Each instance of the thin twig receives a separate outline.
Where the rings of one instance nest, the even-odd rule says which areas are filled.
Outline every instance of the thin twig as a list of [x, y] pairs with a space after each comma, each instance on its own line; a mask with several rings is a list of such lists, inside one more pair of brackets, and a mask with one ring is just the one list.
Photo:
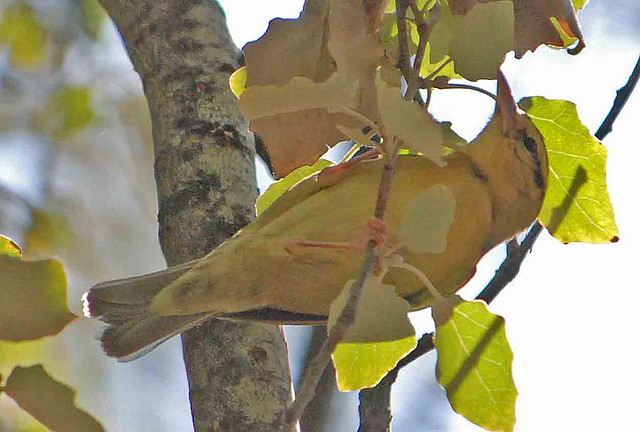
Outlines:
[[418, 29], [419, 41], [414, 63], [409, 77], [406, 77], [407, 81], [407, 89], [405, 97], [408, 100], [413, 100], [414, 97], [419, 88], [420, 83], [419, 79], [419, 75], [426, 49], [426, 45], [429, 39], [432, 27], [425, 21], [421, 11], [417, 7], [414, 1], [409, 1], [413, 11]]
[[640, 56], [626, 84], [618, 90], [612, 107], [607, 116], [595, 135], [599, 139], [603, 139], [606, 135], [612, 131], [612, 126], [628, 99], [635, 87], [640, 77]]
[[421, 88], [431, 87], [441, 89], [464, 89], [476, 91], [488, 96], [495, 100], [496, 100], [496, 95], [495, 95], [489, 91], [482, 88], [467, 84], [455, 83], [451, 83], [435, 85], [433, 81], [428, 82], [425, 78], [422, 82]]
[[398, 31], [399, 49], [399, 53], [398, 66], [402, 73], [407, 83], [409, 83], [411, 78], [411, 71], [409, 55], [407, 26], [406, 23], [406, 14], [409, 3], [409, 0], [396, 0], [396, 14]]
[[[288, 410], [286, 416], [286, 422], [292, 428], [299, 419], [305, 408], [314, 396], [318, 382], [329, 362], [331, 354], [345, 335], [349, 327], [353, 324], [364, 286], [368, 277], [372, 274], [377, 265], [377, 255], [376, 244], [375, 240], [370, 240], [367, 245], [362, 266], [355, 282], [351, 285], [349, 297], [345, 306], [333, 327], [329, 329], [328, 336], [321, 348], [309, 365], [298, 394], [294, 402]], [[392, 180], [395, 170], [397, 155], [400, 146], [396, 145], [393, 151], [386, 158], [380, 183], [374, 216], [377, 219], [384, 219], [391, 191]]]

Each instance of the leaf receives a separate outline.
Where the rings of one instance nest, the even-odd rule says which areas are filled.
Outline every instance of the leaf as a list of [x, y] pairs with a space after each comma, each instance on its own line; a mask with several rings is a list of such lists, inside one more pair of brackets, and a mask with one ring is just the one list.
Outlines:
[[34, 209], [31, 215], [32, 219], [31, 224], [25, 236], [25, 241], [24, 254], [29, 260], [47, 258], [53, 255], [58, 255], [62, 250], [71, 248], [75, 242], [75, 237], [73, 232], [66, 219], [56, 213], [39, 209]]
[[479, 4], [472, 8], [469, 13], [458, 18], [455, 22], [455, 28], [449, 51], [450, 56], [454, 60], [456, 72], [470, 80], [489, 79], [495, 79], [499, 66], [503, 63], [505, 54], [513, 48], [514, 14], [513, 3], [509, 1], [496, 1], [486, 4]]
[[442, 144], [442, 135], [439, 126], [431, 116], [415, 102], [404, 100], [397, 88], [387, 86], [378, 74], [375, 81], [377, 92], [378, 108], [386, 134], [398, 137], [404, 143], [403, 147], [420, 152], [441, 166], [444, 164], [442, 158], [444, 151]]
[[423, 190], [408, 203], [400, 227], [400, 242], [416, 253], [442, 253], [446, 250], [449, 230], [453, 221], [455, 210], [455, 199], [451, 191], [447, 186], [438, 184]]
[[247, 67], [243, 66], [232, 73], [229, 79], [229, 84], [230, 88], [235, 96], [239, 98], [246, 89], [247, 73]]
[[66, 279], [61, 264], [55, 260], [33, 261], [25, 261], [5, 255], [0, 255], [0, 284], [2, 288], [0, 292], [0, 339], [14, 341], [31, 340], [59, 333], [66, 325], [77, 317], [67, 309], [66, 290]]
[[84, 411], [77, 408], [74, 403], [75, 391], [71, 388], [51, 378], [40, 364], [32, 367], [23, 368], [18, 366], [11, 373], [4, 388], [6, 394], [15, 400], [18, 405], [47, 427], [58, 432], [97, 432], [104, 431], [103, 427], [90, 415]]
[[267, 191], [258, 198], [256, 205], [257, 214], [259, 215], [263, 212], [282, 195], [302, 180], [320, 171], [326, 167], [333, 165], [332, 162], [324, 159], [320, 159], [313, 166], [303, 166], [298, 168], [283, 178], [276, 182], [271, 184]]
[[44, 108], [33, 114], [32, 120], [36, 129], [59, 139], [66, 137], [82, 129], [90, 124], [93, 120], [95, 115], [91, 101], [91, 89], [87, 86], [70, 86], [62, 85], [49, 97]]
[[[329, 31], [328, 48], [336, 64], [338, 72], [347, 76], [352, 80], [358, 82], [357, 108], [360, 113], [375, 122], [378, 118], [376, 111], [376, 91], [374, 83], [377, 67], [384, 54], [377, 32], [379, 16], [370, 16], [364, 3], [360, 0], [330, 0], [330, 4], [328, 21]], [[369, 6], [375, 2], [368, 2]]]
[[326, 24], [328, 12], [328, 0], [306, 0], [300, 19], [284, 19], [278, 18], [271, 21], [266, 33], [257, 41], [246, 44], [243, 50], [247, 67], [247, 86], [262, 85], [283, 85], [290, 81], [294, 76], [306, 77], [316, 82], [323, 82], [336, 70], [327, 46], [327, 36], [328, 28]]
[[[585, 47], [585, 43], [575, 11], [585, 6], [586, 0], [539, 0], [535, 1], [525, 0], [513, 0], [514, 15], [515, 21], [513, 48], [517, 58], [521, 58], [528, 50], [534, 51], [541, 43], [557, 47], [566, 47], [578, 40], [578, 45], [571, 50], [571, 54], [576, 54]], [[492, 2], [496, 0], [449, 0], [449, 5], [454, 14], [459, 15], [467, 14], [475, 5]]]
[[573, 54], [580, 52], [585, 46], [584, 38], [576, 14], [576, 10], [571, 0], [542, 0], [534, 2], [526, 0], [514, 0], [514, 6], [516, 25], [516, 32], [514, 38], [514, 48], [517, 58], [521, 58], [528, 50], [534, 51], [541, 43], [557, 47], [566, 47], [578, 40], [578, 45], [569, 52]]
[[[333, 362], [336, 370], [338, 386], [341, 391], [347, 391], [373, 387], [407, 354], [414, 349], [417, 343], [414, 330], [407, 316], [410, 307], [408, 303], [397, 295], [393, 286], [383, 284], [379, 278], [370, 277], [363, 288], [361, 299], [353, 325], [349, 328], [345, 336], [332, 355]], [[346, 304], [354, 280], [349, 280], [339, 295], [331, 304], [328, 320], [328, 330], [333, 327]]]
[[0, 255], [7, 255], [11, 257], [20, 258], [22, 254], [20, 247], [9, 238], [4, 236], [0, 235]]
[[11, 62], [14, 67], [25, 69], [33, 69], [40, 66], [44, 63], [48, 33], [47, 31], [40, 23], [33, 9], [24, 2], [20, 1], [9, 6], [3, 11], [0, 23], [0, 43], [8, 45], [11, 50]]
[[[523, 98], [520, 104], [527, 112], [543, 136], [547, 150], [549, 165], [549, 177], [545, 198], [539, 217], [540, 222], [548, 229], [554, 219], [554, 212], [562, 208], [564, 216], [559, 222], [555, 221], [552, 234], [555, 238], [565, 243], [574, 242], [604, 243], [617, 241], [618, 231], [606, 184], [606, 163], [607, 151], [580, 121], [575, 105], [569, 101], [557, 100], [549, 100], [542, 97]], [[572, 191], [572, 183], [580, 168], [586, 172], [586, 180], [577, 191]], [[569, 200], [569, 205], [565, 205], [565, 200]]]
[[255, 86], [246, 88], [239, 98], [239, 106], [244, 115], [252, 120], [262, 117], [318, 108], [329, 108], [354, 107], [356, 102], [357, 82], [350, 80], [346, 75], [335, 73], [324, 82], [318, 83], [303, 77], [294, 77], [290, 82], [283, 86]]
[[[358, 53], [360, 60], [347, 64], [346, 59], [358, 49], [356, 42], [348, 40], [344, 23], [347, 16], [358, 16], [360, 23], [370, 24], [370, 17], [376, 16], [383, 6], [380, 0], [368, 1], [365, 6], [367, 16], [363, 19], [361, 10], [342, 9], [344, 5], [338, 1], [332, 3], [336, 8], [333, 18], [335, 27], [334, 35], [330, 33], [329, 0], [307, 0], [300, 18], [296, 20], [284, 19], [272, 20], [266, 33], [258, 41], [245, 45], [244, 51], [247, 68], [246, 90], [241, 99], [255, 86], [286, 86], [295, 80], [300, 83], [305, 79], [315, 84], [326, 83], [336, 71], [337, 63], [330, 53], [328, 44], [330, 39], [342, 66], [346, 69], [347, 80], [353, 85], [345, 91], [344, 87], [327, 88], [322, 85], [307, 93], [297, 94], [297, 102], [292, 102], [293, 93], [298, 91], [299, 87], [290, 88], [291, 99], [280, 100], [281, 93], [271, 93], [269, 101], [260, 105], [263, 117], [253, 119], [250, 126], [251, 130], [261, 137], [269, 153], [275, 175], [279, 177], [285, 176], [299, 166], [313, 164], [331, 146], [346, 139], [336, 127], [336, 123], [349, 127], [358, 127], [351, 117], [344, 114], [327, 112], [326, 106], [357, 108], [364, 115], [376, 120], [375, 92], [368, 90], [373, 79], [375, 66], [368, 63], [375, 55], [365, 50]], [[377, 43], [374, 30], [353, 27], [349, 29], [351, 35], [358, 35], [359, 42]], [[283, 104], [290, 104], [288, 108], [282, 109]], [[344, 46], [340, 47], [336, 42], [342, 41]]]
[[337, 122], [353, 128], [355, 122], [350, 116], [340, 113], [329, 113], [325, 108], [320, 108], [281, 114], [257, 119], [251, 122], [250, 129], [261, 137], [267, 148], [274, 170], [274, 174], [278, 177], [285, 176], [300, 166], [313, 164], [331, 146], [347, 139], [336, 127]]
[[62, 135], [67, 135], [75, 132], [85, 127], [93, 121], [94, 113], [91, 101], [91, 89], [87, 86], [61, 86], [51, 97], [50, 102], [61, 115], [61, 124], [60, 128], [57, 132]]
[[512, 431], [515, 423], [515, 407], [517, 392], [512, 375], [512, 366], [513, 354], [506, 338], [503, 318], [488, 311], [486, 304], [480, 301], [466, 302], [455, 295], [433, 306], [433, 314], [436, 325], [435, 345], [438, 353], [437, 369], [439, 382], [445, 389], [453, 409], [470, 421], [485, 429], [493, 431]]
[[106, 15], [105, 11], [102, 8], [98, 0], [74, 0], [82, 15], [82, 26], [85, 32], [94, 40], [98, 40], [99, 34]]

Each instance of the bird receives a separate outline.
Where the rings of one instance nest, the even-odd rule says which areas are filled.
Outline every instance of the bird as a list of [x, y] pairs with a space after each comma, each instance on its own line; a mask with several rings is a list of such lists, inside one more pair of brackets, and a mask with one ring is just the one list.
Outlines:
[[[323, 182], [321, 173], [303, 180], [280, 197], [255, 220], [204, 257], [151, 274], [96, 284], [83, 295], [84, 314], [108, 324], [101, 334], [101, 345], [107, 355], [126, 361], [140, 357], [171, 337], [212, 318], [279, 324], [326, 324], [330, 306], [348, 279], [355, 278], [362, 261], [362, 251], [358, 248], [313, 247], [313, 243], [342, 244], [352, 242], [359, 229], [368, 223], [375, 207], [378, 185], [385, 161], [384, 157], [351, 164], [341, 175], [338, 182]], [[543, 137], [529, 116], [518, 108], [505, 78], [500, 72], [494, 115], [482, 131], [471, 143], [448, 154], [441, 165], [421, 155], [399, 155], [385, 220], [387, 244], [409, 264], [425, 274], [442, 296], [453, 294], [474, 275], [477, 263], [489, 250], [525, 230], [536, 218], [543, 202], [548, 174], [548, 161]], [[443, 253], [416, 253], [401, 244], [399, 233], [404, 210], [415, 195], [435, 185], [446, 185], [455, 199], [454, 213]], [[422, 281], [410, 272], [391, 267], [385, 274], [383, 282], [394, 286], [398, 295], [409, 303], [412, 311], [432, 306], [434, 300]]]

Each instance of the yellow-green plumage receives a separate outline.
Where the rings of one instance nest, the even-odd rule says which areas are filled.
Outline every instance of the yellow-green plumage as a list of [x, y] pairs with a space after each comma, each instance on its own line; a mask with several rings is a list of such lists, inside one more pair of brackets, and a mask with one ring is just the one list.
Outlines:
[[[334, 185], [322, 187], [317, 175], [306, 179], [280, 198], [255, 221], [204, 258], [182, 266], [151, 275], [100, 284], [89, 291], [86, 297], [89, 312], [111, 325], [102, 336], [103, 346], [109, 355], [123, 357], [176, 334], [211, 316], [282, 323], [321, 323], [328, 314], [330, 305], [348, 279], [355, 277], [362, 261], [362, 251], [302, 246], [297, 241], [355, 243], [372, 216], [384, 160], [378, 159], [356, 164]], [[458, 151], [446, 157], [446, 166], [440, 167], [422, 156], [399, 156], [386, 217], [389, 247], [398, 246], [400, 226], [406, 206], [419, 192], [438, 184], [445, 185], [451, 190], [456, 202], [453, 222], [448, 234], [446, 251], [440, 254], [416, 254], [403, 247], [397, 250], [404, 260], [427, 275], [442, 295], [448, 295], [458, 290], [474, 274], [476, 263], [488, 250], [529, 226], [537, 215], [543, 199], [547, 168], [546, 155], [542, 137], [528, 117], [511, 109], [498, 110], [483, 132], [463, 151]], [[414, 310], [430, 306], [431, 297], [417, 277], [403, 270], [390, 269], [384, 281], [395, 286], [398, 294], [408, 300]]]

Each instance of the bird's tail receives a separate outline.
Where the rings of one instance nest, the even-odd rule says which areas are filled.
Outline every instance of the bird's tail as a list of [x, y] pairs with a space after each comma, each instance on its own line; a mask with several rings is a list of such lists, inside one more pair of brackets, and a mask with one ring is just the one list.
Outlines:
[[186, 330], [208, 319], [211, 315], [206, 313], [181, 316], [159, 316], [150, 310], [151, 299], [163, 288], [193, 267], [198, 261], [196, 260], [158, 272], [142, 276], [105, 282], [95, 285], [83, 295], [83, 310], [86, 316], [99, 319], [108, 325], [99, 338], [106, 354], [112, 357], [116, 357], [121, 361], [131, 361], [147, 353], [169, 338]]

